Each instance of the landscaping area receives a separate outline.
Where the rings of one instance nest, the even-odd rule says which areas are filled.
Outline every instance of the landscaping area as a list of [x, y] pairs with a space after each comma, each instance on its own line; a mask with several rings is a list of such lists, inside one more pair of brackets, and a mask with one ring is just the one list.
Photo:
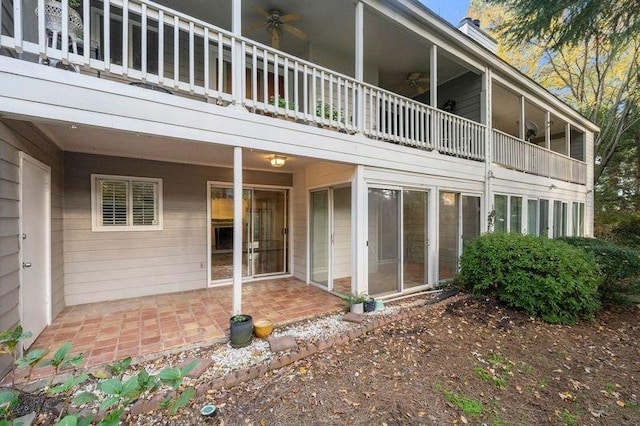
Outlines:
[[[640, 424], [640, 360], [640, 305], [628, 296], [637, 294], [640, 260], [637, 250], [601, 240], [578, 238], [552, 240], [519, 234], [485, 234], [469, 244], [461, 258], [458, 284], [464, 291], [427, 292], [393, 302], [367, 314], [330, 314], [276, 328], [270, 340], [256, 339], [248, 346], [237, 349], [228, 344], [185, 350], [144, 360], [124, 359], [91, 371], [82, 370], [82, 356], [62, 342], [54, 353], [35, 350], [16, 360], [21, 381], [0, 390], [0, 425], [14, 425], [15, 419], [33, 412], [32, 424], [82, 425], [155, 424], [279, 425], [316, 424], [554, 424]], [[1, 349], [14, 355], [17, 344], [27, 333], [18, 328], [0, 333]], [[52, 369], [56, 375], [45, 382], [29, 383], [30, 370], [44, 366]], [[217, 407], [211, 417], [204, 417], [200, 410], [208, 404]]]

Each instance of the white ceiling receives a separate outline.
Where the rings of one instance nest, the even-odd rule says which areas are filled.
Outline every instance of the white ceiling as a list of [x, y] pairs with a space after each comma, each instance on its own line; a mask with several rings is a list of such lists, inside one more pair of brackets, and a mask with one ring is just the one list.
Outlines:
[[[63, 150], [67, 151], [135, 158], [210, 166], [233, 167], [233, 148], [226, 146], [175, 139], [121, 132], [112, 130], [81, 126], [72, 126], [67, 124], [34, 123], [38, 128]], [[287, 155], [286, 165], [281, 168], [273, 168], [269, 162], [269, 157], [275, 153], [246, 149], [243, 152], [243, 165], [245, 169], [268, 170], [274, 172], [291, 172], [303, 168], [318, 160], [302, 157], [295, 157]]]

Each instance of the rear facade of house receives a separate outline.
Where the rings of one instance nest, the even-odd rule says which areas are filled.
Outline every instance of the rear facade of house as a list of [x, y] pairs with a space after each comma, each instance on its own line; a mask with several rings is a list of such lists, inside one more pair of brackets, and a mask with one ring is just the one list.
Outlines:
[[301, 1], [285, 0], [217, 0], [213, 1], [81, 0], [74, 10], [66, 0], [0, 0], [0, 330], [20, 324], [38, 335], [66, 306], [228, 285], [234, 286], [234, 311], [241, 311], [241, 283], [286, 275], [335, 293], [363, 293], [383, 297], [428, 289], [456, 276], [458, 258], [467, 243], [487, 230], [556, 236], [593, 234], [593, 138], [597, 127], [495, 56], [493, 41], [467, 20], [461, 33], [414, 0]]

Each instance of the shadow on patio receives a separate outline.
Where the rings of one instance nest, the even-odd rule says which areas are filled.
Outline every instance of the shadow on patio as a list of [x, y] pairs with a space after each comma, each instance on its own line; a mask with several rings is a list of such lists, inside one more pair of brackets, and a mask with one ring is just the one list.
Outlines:
[[[72, 353], [85, 353], [85, 365], [89, 367], [111, 362], [129, 356], [143, 356], [175, 348], [220, 340], [228, 334], [232, 305], [232, 286], [225, 286], [184, 292], [68, 307], [44, 331], [33, 344], [31, 348], [45, 348], [50, 347], [54, 350], [65, 342], [71, 342], [73, 346]], [[269, 318], [278, 325], [337, 310], [344, 306], [343, 302], [336, 296], [304, 283], [294, 278], [280, 278], [243, 284], [243, 313], [252, 315], [254, 319]]]

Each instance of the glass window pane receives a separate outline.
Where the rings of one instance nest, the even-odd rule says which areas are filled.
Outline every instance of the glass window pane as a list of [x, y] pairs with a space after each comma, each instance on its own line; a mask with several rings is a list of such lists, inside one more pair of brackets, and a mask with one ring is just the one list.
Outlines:
[[459, 196], [455, 193], [445, 192], [441, 192], [439, 199], [439, 280], [454, 278], [457, 274], [459, 235]]
[[553, 238], [561, 237], [562, 233], [562, 203], [559, 201], [554, 201], [553, 206]]
[[539, 231], [538, 235], [543, 236], [548, 236], [549, 226], [549, 201], [544, 199], [539, 199]]
[[510, 232], [522, 233], [522, 197], [511, 197], [510, 204]]
[[403, 191], [403, 198], [403, 288], [410, 288], [427, 283], [427, 228], [428, 224], [427, 215], [427, 211], [428, 193], [416, 191]]
[[102, 221], [102, 226], [127, 226], [127, 205], [128, 181], [106, 180], [100, 180], [101, 205]]
[[328, 285], [328, 264], [329, 242], [329, 229], [328, 190], [311, 192], [310, 232], [311, 262], [311, 280], [319, 284], [326, 286]]
[[507, 196], [503, 195], [495, 195], [494, 200], [495, 217], [494, 218], [494, 232], [507, 232]]
[[463, 251], [465, 246], [479, 236], [481, 231], [480, 218], [480, 197], [468, 196], [462, 196], [462, 233]]
[[537, 212], [538, 204], [538, 200], [528, 200], [527, 211], [527, 233], [534, 235], [538, 235], [538, 210]]
[[132, 219], [133, 225], [155, 225], [158, 223], [157, 218], [157, 183], [153, 182], [139, 181], [137, 183], [135, 180], [132, 184]]
[[352, 266], [351, 259], [352, 255], [351, 246], [352, 235], [351, 228], [351, 187], [347, 186], [333, 189], [333, 233], [334, 237], [333, 248], [333, 261], [332, 280], [333, 290], [342, 293], [347, 293], [351, 292], [351, 280]]
[[368, 190], [368, 261], [369, 273], [368, 292], [372, 295], [376, 295], [398, 291], [399, 277], [399, 257], [399, 190], [373, 189]]

